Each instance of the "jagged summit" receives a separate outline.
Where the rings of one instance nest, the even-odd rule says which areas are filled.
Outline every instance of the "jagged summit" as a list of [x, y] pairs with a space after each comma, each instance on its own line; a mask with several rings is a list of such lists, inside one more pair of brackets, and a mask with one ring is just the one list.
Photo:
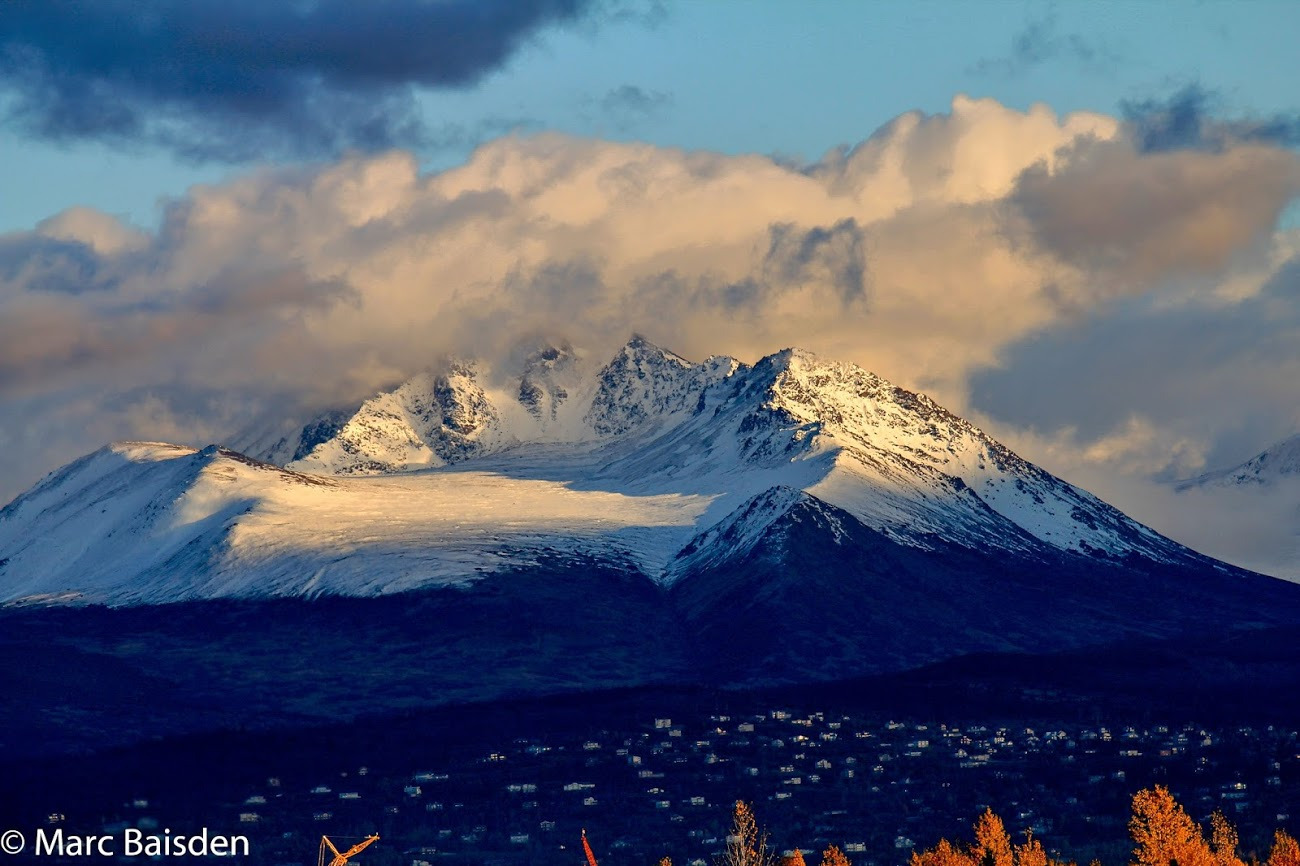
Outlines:
[[575, 387], [581, 361], [580, 355], [567, 341], [558, 346], [547, 345], [532, 352], [525, 359], [519, 385], [518, 402], [543, 425], [548, 421], [558, 421], [560, 408], [570, 399], [570, 389]]
[[368, 399], [339, 429], [290, 465], [304, 471], [331, 474], [375, 474], [458, 462], [503, 444], [499, 412], [478, 382], [475, 364], [455, 361], [442, 374], [422, 373], [403, 383], [396, 390]]
[[[504, 370], [461, 359], [426, 372], [298, 435], [293, 459], [284, 460], [286, 447], [250, 452], [127, 443], [110, 447], [55, 473], [3, 511], [0, 530], [0, 601], [64, 593], [115, 602], [240, 595], [337, 593], [363, 595], [473, 581], [534, 557], [592, 557], [618, 562], [662, 584], [673, 584], [714, 563], [731, 561], [769, 527], [826, 507], [849, 516], [875, 537], [919, 551], [967, 550], [1046, 564], [1062, 554], [1098, 562], [1205, 568], [1218, 567], [1019, 457], [958, 416], [861, 368], [790, 347], [749, 365], [719, 355], [695, 364], [636, 335], [604, 364], [567, 343], [539, 345]], [[31, 538], [60, 539], [53, 545], [33, 545]]]

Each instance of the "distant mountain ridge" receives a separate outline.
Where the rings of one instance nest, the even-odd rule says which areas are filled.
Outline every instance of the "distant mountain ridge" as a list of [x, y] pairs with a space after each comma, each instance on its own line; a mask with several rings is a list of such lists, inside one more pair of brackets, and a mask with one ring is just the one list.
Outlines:
[[[370, 685], [367, 708], [380, 709], [659, 683], [750, 685], [824, 681], [907, 670], [976, 653], [1036, 653], [1300, 625], [1300, 586], [1231, 567], [1186, 549], [1022, 458], [936, 403], [859, 368], [789, 348], [748, 364], [719, 356], [694, 364], [637, 337], [602, 365], [570, 346], [542, 347], [511, 372], [458, 361], [290, 431], [254, 436], [252, 452], [144, 442], [115, 443], [61, 468], [0, 510], [0, 649], [13, 670], [40, 669], [54, 679], [99, 670], [117, 708], [138, 681], [213, 697], [203, 716], [174, 715], [183, 731], [255, 718], [315, 718], [331, 711], [322, 679]], [[76, 737], [103, 737], [97, 702], [47, 706], [49, 725], [77, 727]]]
[[749, 502], [758, 496], [769, 513], [796, 492], [831, 504], [893, 541], [925, 551], [949, 544], [1033, 559], [1062, 552], [1115, 562], [1134, 557], [1162, 564], [1214, 565], [1023, 459], [922, 395], [901, 389], [862, 369], [790, 348], [749, 365], [717, 356], [697, 365], [635, 337], [604, 365], [595, 369], [569, 346], [545, 349], [529, 357], [515, 387], [485, 389], [472, 363], [456, 362], [440, 373], [423, 373], [345, 413], [332, 413], [304, 427], [283, 470], [270, 462], [286, 445], [244, 458], [237, 451], [139, 443], [116, 444], [56, 472], [0, 512], [0, 601], [72, 598], [116, 604], [244, 595], [378, 594], [479, 579], [505, 561], [549, 550], [585, 555], [602, 551], [667, 584], [682, 576], [685, 562], [699, 561], [702, 540], [757, 532]]
[[1246, 461], [1231, 467], [1209, 471], [1195, 477], [1171, 483], [1175, 494], [1170, 507], [1184, 524], [1194, 527], [1196, 536], [1190, 540], [1207, 553], [1222, 558], [1240, 566], [1300, 583], [1300, 438], [1298, 434], [1270, 446]]
[[1198, 488], [1256, 485], [1265, 486], [1300, 476], [1300, 433], [1274, 444], [1248, 460], [1236, 466], [1213, 471], [1176, 483], [1175, 488], [1180, 491]]

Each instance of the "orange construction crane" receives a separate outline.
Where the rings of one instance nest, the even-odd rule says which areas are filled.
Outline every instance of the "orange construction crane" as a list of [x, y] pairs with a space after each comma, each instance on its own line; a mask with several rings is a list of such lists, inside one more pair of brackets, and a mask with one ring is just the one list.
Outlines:
[[[318, 866], [344, 866], [349, 860], [379, 839], [379, 834], [374, 834], [365, 838], [341, 854], [327, 836], [322, 836], [319, 851]], [[327, 852], [333, 855], [332, 859], [327, 860]]]

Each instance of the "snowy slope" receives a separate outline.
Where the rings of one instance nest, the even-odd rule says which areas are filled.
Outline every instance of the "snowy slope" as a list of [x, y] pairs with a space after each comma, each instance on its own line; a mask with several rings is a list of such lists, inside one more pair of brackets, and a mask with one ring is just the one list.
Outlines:
[[466, 472], [337, 479], [291, 472], [213, 447], [199, 451], [158, 443], [117, 443], [67, 466], [0, 511], [0, 601], [77, 601], [119, 604], [154, 603], [210, 597], [338, 594], [373, 595], [433, 585], [462, 584], [483, 573], [525, 565], [538, 555], [594, 553], [650, 570], [684, 541], [707, 501], [691, 496], [628, 497], [615, 492], [574, 490], [552, 481], [509, 478], [495, 473]]
[[[856, 366], [824, 360], [795, 348], [777, 353], [750, 367], [729, 358], [711, 358], [698, 366], [636, 337], [586, 383], [573, 349], [551, 350], [548, 372], [561, 367], [568, 375], [562, 387], [541, 388], [530, 365], [514, 390], [484, 391], [465, 367], [460, 375], [421, 376], [367, 403], [342, 431], [291, 466], [302, 471], [348, 474], [442, 465], [517, 450], [521, 445], [557, 444], [604, 449], [601, 481], [639, 491], [689, 491], [723, 497], [709, 513], [716, 520], [742, 500], [778, 484], [808, 490], [894, 537], [925, 545], [925, 535], [958, 536], [967, 544], [1026, 550], [1038, 542], [1085, 553], [1179, 558], [1182, 549], [1089, 495], [1037, 468], [920, 394], [907, 392]], [[555, 448], [548, 458], [563, 463], [570, 454]], [[591, 469], [574, 467], [570, 481]]]
[[120, 443], [63, 468], [0, 512], [0, 601], [65, 598], [122, 603], [249, 595], [376, 594], [473, 580], [541, 555], [601, 556], [668, 584], [726, 554], [718, 539], [740, 546], [808, 496], [832, 504], [892, 541], [921, 550], [964, 548], [1043, 560], [1049, 550], [1114, 561], [1132, 558], [1205, 567], [1206, 561], [1027, 462], [923, 396], [905, 391], [860, 368], [785, 349], [750, 366], [716, 356], [696, 365], [636, 337], [600, 368], [571, 346], [543, 347], [510, 372], [460, 361], [424, 374], [289, 439], [265, 437], [274, 446], [257, 457], [283, 457], [291, 440], [297, 457], [284, 469], [215, 447], [200, 451], [150, 443]]
[[1234, 467], [1210, 472], [1178, 483], [1175, 488], [1181, 491], [1196, 488], [1247, 486], [1265, 486], [1300, 476], [1300, 433], [1270, 447], [1248, 460]]
[[1185, 538], [1199, 550], [1239, 566], [1300, 583], [1300, 434], [1277, 443], [1238, 465], [1174, 483], [1176, 493], [1166, 511], [1170, 534]]
[[868, 526], [904, 542], [926, 547], [929, 534], [974, 547], [1026, 551], [1042, 542], [1063, 550], [1117, 556], [1133, 553], [1159, 560], [1180, 558], [1182, 549], [1091, 496], [1023, 460], [967, 422], [920, 395], [902, 389], [853, 365], [823, 360], [800, 350], [787, 350], [768, 357], [733, 377], [732, 392], [705, 425], [717, 426], [722, 416], [732, 415], [730, 426], [746, 465], [795, 465], [815, 460], [821, 463], [812, 482], [791, 484], [848, 511]]

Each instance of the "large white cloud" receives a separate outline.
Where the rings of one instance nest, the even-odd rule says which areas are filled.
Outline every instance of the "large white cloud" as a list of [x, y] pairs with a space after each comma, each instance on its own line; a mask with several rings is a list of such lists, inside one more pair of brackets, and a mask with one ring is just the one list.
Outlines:
[[[637, 331], [690, 357], [726, 352], [748, 359], [792, 343], [854, 361], [965, 410], [971, 372], [1000, 364], [1009, 346], [1106, 308], [1116, 297], [1168, 291], [1173, 277], [1212, 287], [1267, 237], [1294, 181], [1297, 161], [1289, 153], [1256, 145], [1210, 153], [1141, 154], [1126, 144], [1122, 124], [1101, 114], [1055, 115], [1043, 105], [1022, 113], [988, 101], [958, 97], [946, 115], [904, 114], [851, 150], [834, 152], [813, 166], [793, 166], [761, 156], [730, 156], [548, 135], [503, 138], [480, 148], [464, 166], [422, 175], [412, 155], [396, 152], [305, 169], [253, 174], [219, 186], [197, 187], [168, 206], [158, 230], [144, 233], [82, 208], [55, 216], [30, 232], [0, 236], [0, 444], [11, 457], [0, 471], [1, 501], [48, 469], [113, 437], [166, 437], [201, 442], [248, 423], [257, 414], [356, 400], [450, 352], [504, 357], [521, 338], [563, 337], [602, 353]], [[1151, 167], [1175, 206], [1144, 210], [1148, 237], [1116, 261], [1114, 237], [1076, 238], [1061, 228], [1072, 207], [1091, 208], [1097, 226], [1125, 216], [1134, 199], [1110, 193]], [[1225, 193], [1247, 228], [1221, 237], [1215, 255], [1190, 260], [1159, 253], [1206, 241], [1206, 220], [1187, 220], [1187, 212], [1210, 214]]]

